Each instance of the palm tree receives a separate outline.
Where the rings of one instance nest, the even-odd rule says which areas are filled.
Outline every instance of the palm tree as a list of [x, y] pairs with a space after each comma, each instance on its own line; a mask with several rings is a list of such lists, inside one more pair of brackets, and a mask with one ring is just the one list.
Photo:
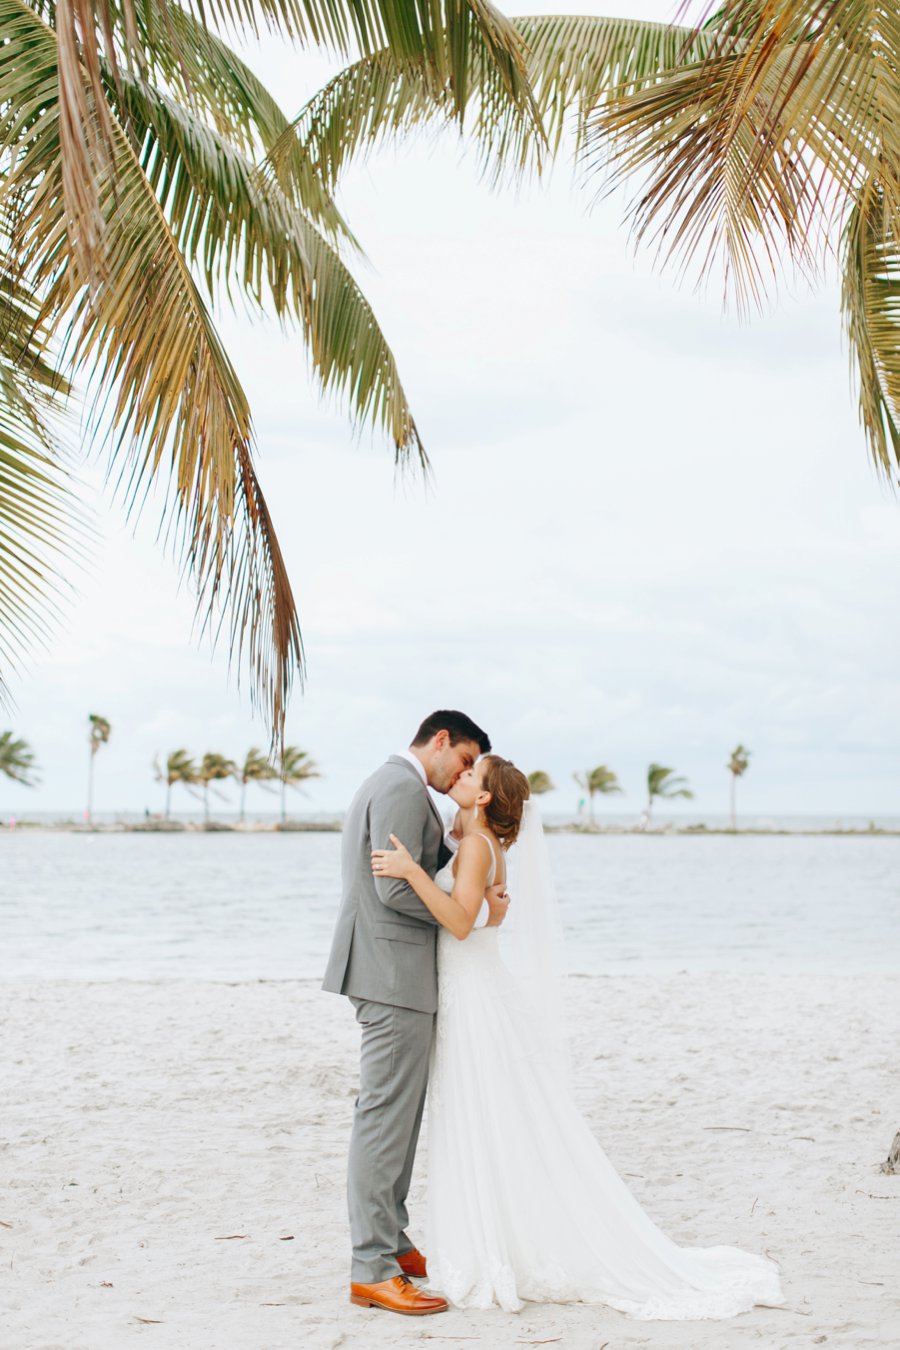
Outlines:
[[34, 786], [40, 781], [36, 776], [35, 758], [26, 740], [14, 738], [11, 731], [0, 733], [0, 772], [7, 778], [24, 786]]
[[88, 718], [89, 726], [89, 741], [90, 749], [86, 823], [90, 826], [92, 819], [93, 771], [95, 757], [102, 746], [108, 743], [111, 733], [111, 725], [107, 719], [95, 714], [90, 714]]
[[[896, 5], [877, 0], [865, 6], [842, 0], [806, 5], [793, 0], [724, 0], [716, 7], [697, 2], [698, 25], [678, 25], [597, 15], [525, 16], [512, 20], [527, 46], [527, 72], [551, 155], [571, 149], [565, 131], [574, 133], [574, 157], [589, 182], [602, 173], [606, 191], [639, 175], [642, 179], [629, 213], [636, 240], [651, 242], [679, 273], [696, 258], [704, 275], [721, 259], [741, 310], [762, 301], [787, 262], [809, 277], [821, 272], [824, 259], [840, 252], [843, 321], [859, 393], [859, 413], [871, 459], [887, 478], [900, 462], [900, 350], [895, 323], [900, 273], [900, 145], [896, 136], [900, 34]], [[482, 107], [474, 131], [485, 161], [496, 177], [539, 162], [542, 142], [530, 124], [512, 121], [507, 105]], [[385, 112], [358, 135], [366, 142], [384, 135], [422, 95], [398, 65]], [[332, 95], [336, 108], [341, 106], [341, 86]]]
[[582, 789], [588, 793], [589, 801], [589, 815], [591, 827], [595, 824], [594, 811], [594, 796], [599, 793], [603, 795], [622, 794], [623, 790], [618, 782], [617, 775], [603, 764], [583, 773], [576, 773], [572, 776]]
[[648, 767], [647, 779], [648, 791], [648, 800], [646, 809], [645, 824], [649, 824], [652, 816], [654, 799], [671, 800], [680, 798], [693, 799], [694, 794], [687, 786], [687, 778], [675, 776], [675, 770], [652, 762]]
[[212, 781], [222, 781], [235, 775], [236, 767], [234, 761], [214, 752], [207, 752], [203, 756], [197, 775], [199, 782], [202, 786], [204, 805], [204, 821], [209, 822], [209, 786]]
[[0, 544], [10, 563], [0, 571], [0, 654], [4, 667], [18, 663], [25, 645], [44, 633], [66, 560], [85, 538], [53, 417], [65, 409], [71, 374], [83, 373], [92, 392], [90, 431], [103, 429], [110, 473], [133, 515], [161, 488], [163, 530], [196, 585], [203, 630], [225, 633], [233, 655], [246, 664], [255, 698], [279, 731], [293, 678], [304, 673], [296, 604], [272, 519], [256, 475], [251, 409], [212, 319], [216, 302], [239, 291], [251, 305], [299, 325], [320, 390], [343, 398], [354, 420], [383, 429], [401, 462], [428, 462], [388, 343], [342, 257], [357, 244], [333, 197], [334, 165], [370, 117], [385, 115], [377, 79], [360, 86], [347, 130], [314, 146], [297, 132], [316, 120], [314, 98], [295, 125], [214, 27], [277, 30], [302, 45], [316, 43], [365, 63], [396, 60], [416, 82], [423, 111], [396, 124], [396, 133], [428, 115], [459, 124], [470, 101], [510, 105], [513, 123], [538, 125], [524, 70], [523, 40], [488, 0], [371, 0], [271, 0], [184, 6], [164, 0], [91, 0], [91, 4], [0, 0], [0, 103], [16, 113], [0, 119], [3, 186], [0, 215], [0, 450], [11, 490], [0, 495]]
[[[596, 17], [527, 18], [513, 20], [529, 47], [528, 71], [551, 147], [559, 150], [564, 125], [574, 126], [578, 161], [591, 173], [604, 171], [608, 188], [639, 174], [643, 179], [630, 212], [635, 237], [652, 241], [679, 272], [696, 257], [704, 274], [721, 258], [741, 309], [761, 302], [786, 261], [814, 276], [831, 253], [840, 250], [843, 319], [859, 392], [859, 415], [873, 462], [887, 478], [900, 462], [900, 350], [895, 321], [900, 283], [900, 144], [897, 133], [900, 32], [896, 5], [879, 0], [863, 5], [841, 0], [806, 5], [790, 0], [723, 0], [719, 6], [698, 6], [701, 22], [693, 27]], [[494, 137], [508, 120], [505, 110], [497, 110]]]
[[281, 819], [283, 824], [286, 818], [285, 805], [285, 790], [288, 786], [300, 789], [300, 785], [305, 781], [322, 776], [315, 761], [311, 759], [308, 753], [294, 746], [284, 746], [279, 757], [279, 770], [278, 775], [281, 785]]
[[154, 761], [155, 779], [166, 784], [165, 820], [170, 818], [170, 810], [171, 789], [174, 783], [182, 783], [189, 789], [200, 781], [198, 770], [192, 758], [185, 749], [179, 749], [168, 755], [164, 770], [160, 766], [158, 758]]
[[243, 823], [245, 818], [245, 796], [247, 784], [255, 781], [265, 788], [267, 783], [278, 777], [278, 772], [263, 752], [255, 747], [248, 750], [243, 766], [235, 770], [235, 777], [241, 786], [240, 801], [240, 822]]
[[731, 774], [730, 799], [731, 830], [736, 831], [736, 784], [737, 778], [743, 775], [749, 766], [749, 760], [752, 753], [740, 743], [731, 754], [730, 759], [726, 767]]
[[528, 780], [532, 796], [542, 795], [551, 791], [555, 790], [555, 786], [550, 777], [545, 771], [538, 770], [528, 774]]

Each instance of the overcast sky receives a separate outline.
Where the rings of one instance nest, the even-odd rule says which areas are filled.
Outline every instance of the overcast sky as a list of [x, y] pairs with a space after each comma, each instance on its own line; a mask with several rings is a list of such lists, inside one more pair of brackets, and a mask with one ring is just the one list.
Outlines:
[[[326, 775], [302, 803], [307, 810], [342, 809], [366, 772], [409, 739], [421, 717], [436, 706], [461, 706], [525, 769], [545, 768], [559, 785], [547, 809], [566, 812], [578, 799], [572, 771], [606, 762], [627, 789], [616, 809], [640, 812], [647, 761], [671, 764], [692, 781], [698, 815], [727, 808], [726, 758], [739, 740], [754, 752], [740, 795], [747, 812], [890, 813], [900, 811], [900, 733], [896, 713], [900, 509], [869, 467], [842, 343], [837, 282], [781, 288], [769, 313], [743, 324], [724, 310], [718, 284], [700, 296], [630, 246], [621, 196], [591, 211], [562, 163], [548, 186], [492, 195], [451, 135], [380, 154], [348, 173], [340, 200], [370, 259], [356, 270], [393, 347], [435, 472], [433, 490], [395, 480], [390, 448], [378, 439], [354, 439], [340, 409], [323, 405], [310, 382], [300, 337], [229, 312], [220, 327], [255, 410], [260, 472], [294, 581], [309, 661], [309, 686], [290, 711], [287, 738], [312, 752]], [[83, 808], [87, 765], [86, 714], [96, 711], [111, 720], [114, 735], [96, 763], [95, 809], [159, 809], [164, 797], [150, 770], [155, 752], [217, 750], [238, 757], [267, 735], [228, 673], [226, 653], [211, 656], [192, 639], [193, 602], [156, 546], [151, 518], [134, 533], [108, 495], [95, 492], [102, 543], [59, 632], [12, 688], [18, 705], [5, 720], [36, 749], [43, 781], [36, 791], [0, 784], [0, 812]], [[267, 41], [250, 59], [289, 112], [327, 76], [329, 64]], [[628, 12], [667, 19], [672, 7], [648, 2]]]

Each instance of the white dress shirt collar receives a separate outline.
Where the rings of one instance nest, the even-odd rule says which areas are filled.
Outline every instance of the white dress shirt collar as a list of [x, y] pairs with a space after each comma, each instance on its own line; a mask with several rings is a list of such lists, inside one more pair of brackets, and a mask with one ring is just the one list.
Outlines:
[[417, 756], [411, 750], [402, 750], [397, 752], [399, 757], [405, 759], [413, 765], [420, 777], [424, 785], [427, 787], [427, 779], [426, 770]]

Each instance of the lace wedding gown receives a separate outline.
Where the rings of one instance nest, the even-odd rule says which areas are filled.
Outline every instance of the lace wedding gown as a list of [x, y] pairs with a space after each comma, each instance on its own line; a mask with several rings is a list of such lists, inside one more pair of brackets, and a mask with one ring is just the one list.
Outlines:
[[[783, 1302], [777, 1267], [767, 1259], [729, 1247], [679, 1248], [645, 1214], [605, 1155], [575, 1105], [563, 1073], [536, 1053], [525, 989], [501, 960], [497, 928], [482, 928], [461, 942], [442, 929], [438, 939], [439, 1002], [429, 1090], [429, 1155], [427, 1241], [429, 1283], [459, 1307], [521, 1309], [522, 1301], [602, 1303], [639, 1319], [728, 1318], [761, 1303]], [[434, 879], [448, 894], [454, 886], [450, 864]]]

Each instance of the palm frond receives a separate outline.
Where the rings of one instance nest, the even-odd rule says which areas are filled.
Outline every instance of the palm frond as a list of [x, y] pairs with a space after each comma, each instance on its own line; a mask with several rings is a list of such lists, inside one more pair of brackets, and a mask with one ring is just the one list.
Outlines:
[[[469, 75], [474, 51], [481, 49], [498, 74], [508, 100], [533, 112], [521, 41], [511, 23], [487, 0], [374, 0], [362, 5], [353, 0], [195, 0], [184, 7], [201, 25], [221, 25], [226, 31], [259, 33], [261, 25], [300, 42], [321, 44], [348, 55], [360, 52], [364, 57], [387, 47], [402, 60], [430, 63], [461, 116], [467, 102]], [[56, 0], [52, 21], [58, 37], [60, 136], [67, 210], [81, 269], [96, 286], [103, 276], [98, 248], [102, 235], [102, 208], [97, 187], [98, 177], [110, 175], [115, 158], [114, 137], [105, 96], [104, 59], [117, 87], [124, 70], [144, 74], [148, 65], [148, 43], [142, 36], [135, 0]], [[154, 0], [153, 32], [173, 26], [171, 0]]]
[[843, 313], [858, 375], [860, 417], [876, 467], [888, 474], [900, 464], [900, 241], [882, 188], [873, 182], [854, 205], [845, 230], [843, 268]]
[[518, 17], [512, 20], [527, 46], [527, 69], [543, 124], [554, 153], [558, 152], [565, 129], [574, 127], [577, 153], [583, 148], [591, 114], [614, 92], [623, 95], [645, 87], [666, 70], [704, 55], [709, 42], [705, 34], [686, 27], [639, 20], [589, 15], [557, 16], [558, 15]]
[[834, 179], [847, 191], [854, 191], [871, 155], [887, 155], [896, 172], [900, 142], [897, 109], [900, 92], [900, 12], [892, 0], [869, 0], [863, 5], [840, 0], [751, 0], [726, 0], [710, 28], [710, 59], [729, 61], [736, 122], [763, 100], [767, 115], [757, 145], [759, 172], [779, 135], [787, 128], [796, 154], [808, 143]]
[[[526, 47], [526, 67], [538, 116], [509, 99], [496, 71], [481, 48], [474, 49], [468, 85], [466, 142], [475, 148], [487, 176], [496, 182], [540, 167], [548, 141], [552, 155], [558, 153], [566, 126], [575, 129], [577, 146], [582, 144], [589, 114], [614, 86], [638, 87], [675, 62], [686, 46], [696, 51], [705, 51], [705, 40], [691, 31], [655, 23], [590, 16], [564, 17], [523, 17], [512, 20]], [[385, 141], [408, 135], [414, 128], [447, 126], [457, 115], [456, 102], [430, 63], [405, 60], [386, 48], [356, 62], [330, 80], [302, 109], [291, 130], [280, 137], [270, 157], [277, 173], [281, 171], [283, 157], [290, 155], [310, 164], [331, 193], [346, 165]]]
[[48, 358], [48, 337], [35, 296], [3, 266], [0, 270], [0, 700], [8, 701], [8, 675], [35, 642], [42, 642], [59, 611], [59, 597], [67, 588], [62, 569], [78, 554], [86, 523], [72, 500], [71, 483], [52, 423], [53, 401], [70, 393], [68, 384]]
[[415, 454], [424, 468], [428, 464], [393, 356], [367, 300], [335, 249], [288, 199], [277, 182], [261, 173], [228, 141], [178, 103], [125, 78], [123, 99], [130, 121], [142, 139], [141, 162], [185, 258], [200, 265], [211, 293], [219, 282], [239, 282], [242, 295], [250, 295], [261, 305], [270, 297], [280, 317], [293, 316], [301, 322], [316, 376], [324, 392], [346, 399], [356, 420], [380, 426], [391, 436], [399, 463]]
[[0, 774], [24, 786], [35, 786], [39, 781], [36, 775], [35, 755], [24, 739], [14, 737], [11, 731], [0, 733]]
[[813, 6], [793, 0], [729, 1], [699, 33], [708, 47], [701, 59], [663, 71], [655, 86], [617, 97], [595, 120], [588, 136], [597, 164], [613, 160], [617, 180], [636, 171], [649, 171], [648, 184], [635, 205], [634, 218], [639, 237], [652, 228], [663, 251], [686, 262], [700, 253], [704, 274], [717, 253], [723, 253], [742, 301], [761, 299], [767, 274], [785, 249], [798, 267], [812, 270], [846, 199], [880, 166], [890, 210], [896, 214], [900, 189], [900, 133], [895, 112], [900, 101], [900, 17], [895, 6], [878, 2], [860, 7], [836, 0]]
[[685, 270], [699, 254], [701, 279], [718, 257], [723, 261], [741, 307], [762, 301], [767, 275], [777, 272], [785, 249], [799, 267], [812, 269], [814, 258], [809, 226], [817, 206], [816, 188], [807, 167], [782, 138], [764, 163], [759, 163], [758, 141], [766, 116], [764, 103], [737, 120], [729, 64], [735, 58], [703, 59], [663, 72], [655, 84], [609, 101], [590, 122], [587, 137], [588, 154], [594, 168], [610, 164], [614, 186], [637, 172], [650, 171], [647, 183], [634, 202], [631, 213], [637, 240], [651, 239], [666, 258], [674, 258]]
[[56, 57], [53, 35], [20, 0], [0, 0], [0, 22], [11, 13], [15, 22], [2, 27], [9, 40], [0, 47], [0, 78], [8, 91], [31, 76], [36, 61], [52, 69], [40, 82], [44, 93], [41, 112], [18, 137], [8, 185], [17, 207], [16, 244], [30, 283], [46, 297], [45, 315], [68, 322], [68, 346], [75, 366], [94, 370], [97, 416], [109, 409], [113, 461], [119, 463], [130, 509], [136, 511], [151, 480], [164, 486], [164, 514], [177, 552], [198, 587], [200, 612], [215, 635], [227, 625], [232, 655], [245, 658], [253, 679], [252, 690], [275, 727], [281, 726], [287, 694], [303, 660], [295, 603], [270, 515], [255, 474], [251, 423], [246, 398], [129, 138], [114, 118], [109, 119], [113, 174], [99, 174], [97, 188], [103, 223], [101, 259], [105, 284], [95, 285], [71, 244], [72, 222], [61, 183], [61, 102], [51, 76]]
[[[222, 138], [231, 142], [245, 156], [255, 161], [267, 156], [282, 141], [279, 182], [286, 197], [330, 235], [352, 240], [352, 235], [320, 177], [286, 134], [292, 124], [271, 94], [243, 59], [201, 20], [185, 9], [156, 0], [134, 0], [134, 15], [146, 61], [144, 70], [125, 81], [105, 63], [108, 99], [127, 117], [127, 110], [142, 90], [150, 100], [162, 93], [209, 123]], [[134, 134], [142, 140], [141, 127], [137, 127]]]

